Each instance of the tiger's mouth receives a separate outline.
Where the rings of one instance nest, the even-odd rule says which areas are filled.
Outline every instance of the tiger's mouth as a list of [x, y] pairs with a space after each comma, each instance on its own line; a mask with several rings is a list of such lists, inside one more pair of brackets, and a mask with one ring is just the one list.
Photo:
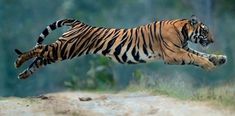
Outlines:
[[205, 48], [208, 48], [208, 45], [211, 43], [213, 43], [207, 39], [203, 38], [200, 38], [199, 41], [200, 45]]
[[208, 48], [208, 45], [214, 42], [212, 39], [208, 39], [207, 37], [199, 36], [199, 43], [200, 43], [202, 47], [207, 48]]
[[204, 40], [200, 40], [199, 42], [202, 46], [203, 47], [207, 47], [210, 43], [209, 42]]
[[202, 47], [203, 50], [207, 50], [209, 47], [210, 42], [205, 40], [200, 40], [199, 42]]

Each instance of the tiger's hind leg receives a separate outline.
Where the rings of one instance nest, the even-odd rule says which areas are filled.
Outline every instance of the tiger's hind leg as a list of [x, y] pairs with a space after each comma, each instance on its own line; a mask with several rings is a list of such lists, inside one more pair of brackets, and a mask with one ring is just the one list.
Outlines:
[[19, 79], [25, 79], [32, 75], [35, 71], [44, 66], [48, 64], [54, 63], [55, 62], [59, 60], [61, 60], [61, 58], [57, 56], [57, 46], [53, 46], [58, 44], [52, 43], [54, 44], [46, 45], [39, 45], [32, 49], [32, 50], [23, 53], [16, 49], [15, 52], [19, 55], [15, 63], [16, 68], [20, 67], [22, 64], [32, 58], [36, 57], [36, 58], [30, 66], [25, 70], [21, 73], [19, 75]]
[[43, 59], [42, 57], [38, 57], [32, 62], [34, 63], [31, 63], [29, 67], [19, 74], [18, 77], [20, 79], [25, 79], [32, 75], [34, 72], [43, 67], [46, 66], [46, 65], [51, 63], [51, 61], [49, 60]]
[[31, 50], [27, 52], [24, 52], [24, 53], [17, 49], [15, 49], [15, 51], [18, 55], [18, 57], [16, 61], [15, 62], [15, 67], [18, 68], [25, 62], [32, 58], [36, 57], [40, 57], [41, 53], [45, 47], [45, 45], [39, 45], [37, 46]]
[[18, 75], [18, 78], [21, 79], [26, 79], [27, 78], [35, 72], [36, 70], [37, 69], [43, 66], [41, 66], [43, 60], [41, 60], [43, 59], [39, 57], [35, 59], [31, 65], [30, 63], [30, 66]]

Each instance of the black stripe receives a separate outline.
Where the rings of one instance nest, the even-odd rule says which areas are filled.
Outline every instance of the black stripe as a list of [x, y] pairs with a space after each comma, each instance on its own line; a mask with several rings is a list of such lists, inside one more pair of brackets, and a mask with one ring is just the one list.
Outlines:
[[[54, 56], [50, 56], [51, 52], [54, 52], [52, 51], [48, 51], [47, 54], [47, 59], [53, 62], [53, 58], [52, 57]], [[53, 46], [49, 45], [47, 46], [51, 47]]]
[[41, 56], [43, 56], [46, 51], [48, 51], [48, 45], [46, 45], [44, 49], [42, 51], [40, 55]]
[[119, 55], [114, 55], [116, 59], [118, 62], [123, 64], [123, 63], [118, 56]]
[[52, 30], [55, 30], [56, 28], [56, 22], [52, 23], [54, 24], [49, 25]]
[[183, 59], [181, 65], [185, 65], [185, 61]]
[[182, 48], [180, 46], [174, 43], [173, 43], [175, 47], [180, 48]]
[[62, 60], [66, 59], [66, 55], [65, 51], [67, 48], [68, 43], [64, 43], [64, 44], [61, 50], [61, 54]]
[[188, 24], [185, 24], [182, 28], [181, 32], [184, 38], [184, 42], [185, 41], [189, 40], [188, 35], [187, 27], [185, 26]]
[[124, 62], [126, 62], [127, 58], [126, 51], [122, 56], [123, 63]]
[[71, 59], [76, 56], [76, 54], [72, 54], [74, 51], [76, 47], [76, 44], [73, 44], [70, 49], [69, 52], [70, 59]]
[[53, 56], [54, 60], [57, 60], [58, 58], [57, 52], [58, 48], [58, 43], [55, 42], [55, 46], [54, 44], [52, 51], [53, 49]]
[[47, 65], [47, 61], [45, 60], [43, 60], [43, 64], [46, 65]]
[[129, 61], [126, 62], [129, 64], [138, 64], [134, 62], [133, 62], [129, 60]]
[[57, 26], [60, 27], [61, 27], [63, 22], [64, 22], [64, 20], [60, 20], [59, 22], [58, 20]]
[[[154, 52], [152, 46], [152, 42], [154, 42], [154, 38], [152, 34], [153, 34], [152, 31], [151, 25], [149, 25], [149, 27], [151, 39], [149, 39], [149, 45], [150, 49], [152, 52], [153, 54]], [[153, 41], [150, 41], [151, 40]]]
[[138, 29], [140, 28], [136, 28], [136, 34], [135, 32], [136, 36], [137, 43], [137, 47], [139, 50], [139, 44], [140, 38], [138, 36]]
[[143, 29], [141, 29], [141, 35], [143, 39], [144, 44], [143, 45], [143, 50], [145, 55], [148, 56], [148, 53], [146, 48], [147, 48], [145, 39]]
[[128, 43], [127, 48], [125, 52], [122, 57], [122, 58], [125, 63], [127, 59], [127, 55], [126, 54], [129, 50], [132, 44], [133, 37], [132, 39], [133, 31], [133, 29], [131, 29], [131, 32], [130, 37], [131, 41]]
[[120, 35], [119, 36], [120, 31], [117, 31], [116, 33], [110, 41], [109, 41], [107, 46], [105, 50], [103, 51], [102, 52], [103, 55], [105, 55], [110, 52], [110, 48], [112, 47], [116, 40]]
[[39, 35], [37, 42], [37, 43], [41, 44], [42, 43], [44, 39], [40, 36]]
[[93, 53], [96, 54], [101, 48], [102, 50], [102, 48], [105, 43], [104, 41], [98, 48], [97, 47]]
[[[125, 39], [122, 43], [117, 46], [115, 50], [114, 55], [117, 56], [119, 55], [123, 46], [126, 41]], [[124, 58], [125, 60], [122, 60], [125, 62], [126, 61], [125, 55]], [[123, 56], [122, 57], [123, 59]]]
[[[154, 23], [154, 28], [153, 26], [154, 30], [153, 33], [155, 37], [155, 39], [158, 39], [156, 35], [157, 31], [156, 33], [157, 26], [156, 28], [156, 23]], [[161, 20], [160, 23], [160, 27], [159, 27], [161, 30]], [[159, 31], [160, 31], [160, 30], [159, 29]]]
[[157, 33], [156, 28], [156, 24], [154, 25], [154, 29], [155, 35], [154, 33], [155, 37], [159, 43], [159, 44], [160, 48], [159, 46], [161, 54], [160, 53], [161, 57], [162, 55], [163, 61], [166, 54], [167, 55], [165, 52], [165, 51], [162, 44], [163, 39], [162, 36], [162, 31], [161, 33], [162, 27], [162, 21], [158, 22], [160, 23], [159, 26], [160, 24], [159, 29], [159, 33]]
[[132, 50], [132, 54], [133, 58], [137, 61], [139, 61], [139, 52], [138, 50], [136, 54], [136, 48], [135, 46]]
[[141, 59], [140, 61], [139, 59], [139, 63], [146, 63], [146, 61]]
[[[121, 51], [121, 49], [125, 43], [127, 39], [126, 39], [127, 33], [128, 32], [126, 32], [123, 37], [122, 39], [123, 41], [115, 48], [114, 55], [119, 55]], [[124, 38], [125, 40], [123, 40]]]
[[127, 47], [127, 51], [126, 49], [127, 52], [132, 44], [133, 38], [133, 29], [131, 29], [131, 32], [130, 37], [131, 41], [129, 43]]
[[163, 40], [163, 44], [164, 44], [166, 48], [172, 52], [176, 52], [168, 45], [168, 43]]
[[[161, 30], [162, 32], [162, 21], [160, 21], [159, 32], [158, 37], [157, 38], [160, 44], [159, 43], [160, 47], [161, 51], [160, 49], [162, 55], [163, 61], [164, 59], [164, 55], [168, 55], [164, 52], [162, 44], [163, 39], [162, 34]], [[155, 35], [156, 35], [156, 34], [155, 33]]]
[[194, 38], [196, 38], [195, 41], [195, 43], [198, 43], [198, 39], [195, 34]]
[[126, 39], [128, 31], [127, 30], [126, 28], [123, 32], [124, 34], [122, 38], [123, 39], [121, 40]]
[[183, 48], [185, 48], [188, 44], [189, 43], [185, 42], [183, 44]]
[[64, 23], [65, 23], [71, 24], [77, 20], [74, 19], [67, 19]]
[[[149, 28], [150, 29], [150, 33], [152, 41], [153, 43], [154, 41], [154, 33], [152, 29], [152, 27], [154, 28], [156, 26], [153, 26], [155, 24], [151, 24]], [[156, 33], [156, 32], [155, 31], [155, 33]]]
[[47, 27], [46, 29], [43, 29], [45, 30], [41, 33], [46, 37], [49, 33]]

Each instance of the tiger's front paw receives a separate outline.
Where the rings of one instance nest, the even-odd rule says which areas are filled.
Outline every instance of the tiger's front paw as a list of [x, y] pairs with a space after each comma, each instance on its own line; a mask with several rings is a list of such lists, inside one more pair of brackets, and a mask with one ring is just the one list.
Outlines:
[[212, 70], [213, 69], [217, 67], [212, 63], [213, 62], [208, 61], [206, 62], [203, 64], [202, 63], [202, 68], [208, 71]]
[[209, 59], [210, 63], [211, 61], [215, 66], [219, 66], [226, 63], [227, 59], [228, 58], [224, 55], [212, 55]]

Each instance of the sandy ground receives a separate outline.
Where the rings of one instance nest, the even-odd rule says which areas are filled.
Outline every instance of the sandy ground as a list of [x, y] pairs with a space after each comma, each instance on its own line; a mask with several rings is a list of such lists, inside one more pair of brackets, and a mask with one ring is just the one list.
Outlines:
[[[109, 94], [99, 93], [77, 92], [62, 92], [58, 93], [47, 94], [39, 97], [21, 98], [12, 97], [8, 98], [0, 98], [0, 116], [47, 116], [62, 116], [66, 115], [79, 116], [235, 116], [235, 112], [219, 108], [213, 107], [207, 103], [196, 102], [188, 101], [182, 101], [167, 97], [163, 96], [154, 96], [147, 93], [125, 93]], [[89, 97], [93, 100], [87, 101], [80, 101], [79, 98], [85, 98]]]

